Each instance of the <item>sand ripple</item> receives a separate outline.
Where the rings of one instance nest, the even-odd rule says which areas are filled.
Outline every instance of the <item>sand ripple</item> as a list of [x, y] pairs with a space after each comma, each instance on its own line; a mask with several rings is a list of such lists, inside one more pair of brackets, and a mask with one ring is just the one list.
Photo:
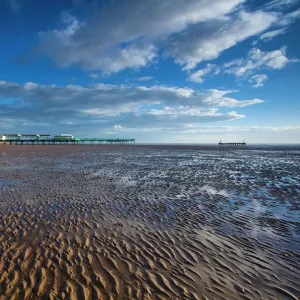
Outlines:
[[34, 148], [29, 146], [17, 147], [12, 146], [10, 154], [5, 146], [5, 161], [0, 170], [0, 299], [298, 299], [300, 295], [300, 151], [287, 151], [255, 150], [234, 151], [132, 148], [114, 149], [69, 146], [58, 148], [38, 146]]

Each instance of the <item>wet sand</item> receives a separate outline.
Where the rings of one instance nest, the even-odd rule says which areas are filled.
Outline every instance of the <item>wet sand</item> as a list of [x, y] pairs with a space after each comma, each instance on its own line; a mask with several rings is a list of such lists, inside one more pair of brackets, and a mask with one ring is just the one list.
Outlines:
[[18, 146], [0, 145], [0, 299], [231, 299], [300, 299], [300, 148], [267, 148], [236, 150], [201, 147], [159, 146]]

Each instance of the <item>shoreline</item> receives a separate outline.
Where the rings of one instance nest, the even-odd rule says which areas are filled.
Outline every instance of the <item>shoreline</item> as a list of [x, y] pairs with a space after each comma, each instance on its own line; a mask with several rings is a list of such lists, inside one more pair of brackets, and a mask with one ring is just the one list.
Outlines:
[[183, 149], [190, 150], [223, 150], [221, 149], [230, 150], [286, 150], [292, 150], [290, 149], [300, 150], [300, 145], [296, 144], [284, 144], [280, 145], [276, 144], [272, 145], [266, 144], [257, 145], [255, 144], [251, 144], [244, 146], [234, 146], [226, 145], [220, 146], [217, 144], [154, 144], [140, 144], [136, 143], [135, 145], [123, 145], [101, 144], [84, 144], [74, 145], [70, 144], [54, 145], [12, 145], [0, 143], [0, 150], [5, 148], [9, 149], [22, 148], [30, 149], [41, 148], [45, 147], [44, 149], [52, 148], [63, 149], [66, 147], [72, 149], [72, 148], [77, 149], [92, 149], [96, 148], [103, 149], [109, 148], [113, 149], [142, 148], [147, 148], [151, 149], [155, 148], [160, 149], [174, 149], [178, 150]]

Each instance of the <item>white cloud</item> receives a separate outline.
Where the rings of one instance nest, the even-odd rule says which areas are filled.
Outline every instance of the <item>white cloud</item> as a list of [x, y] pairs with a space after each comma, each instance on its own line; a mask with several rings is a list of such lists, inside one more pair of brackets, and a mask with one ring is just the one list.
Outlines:
[[145, 77], [140, 77], [136, 79], [139, 81], [148, 81], [153, 79], [153, 76], [143, 76]]
[[97, 84], [91, 84], [90, 87], [96, 90], [111, 90], [119, 87], [117, 85], [107, 84], [99, 83], [95, 83]]
[[38, 86], [37, 84], [30, 82], [28, 82], [24, 84], [24, 88], [26, 91], [35, 90]]
[[266, 40], [264, 39], [270, 40], [275, 37], [279, 35], [285, 34], [286, 32], [286, 28], [282, 28], [280, 29], [274, 30], [263, 33], [260, 37], [261, 40]]
[[264, 6], [265, 9], [271, 10], [278, 9], [280, 10], [288, 8], [299, 3], [299, 0], [274, 0], [267, 2]]
[[100, 39], [92, 44], [85, 40], [88, 36], [88, 32], [86, 36], [78, 37], [82, 28], [82, 30], [86, 30], [85, 25], [77, 20], [73, 20], [64, 30], [54, 30], [50, 32], [42, 32], [40, 35], [42, 42], [38, 50], [53, 58], [57, 65], [64, 67], [79, 63], [84, 68], [90, 70], [101, 70], [105, 73], [117, 72], [125, 68], [130, 67], [134, 68], [143, 67], [153, 60], [156, 55], [156, 49], [154, 45], [139, 41], [132, 43], [124, 48], [118, 47], [114, 45], [102, 45], [103, 39]]
[[94, 73], [91, 73], [87, 75], [92, 79], [95, 80], [99, 78], [99, 75]]
[[262, 69], [266, 70], [270, 69], [277, 70], [285, 68], [286, 66], [290, 64], [299, 62], [300, 60], [288, 58], [286, 53], [287, 47], [281, 47], [280, 49], [271, 51], [263, 51], [257, 48], [254, 48], [249, 51], [247, 56], [245, 59], [241, 58], [230, 61], [225, 63], [220, 67], [210, 64], [208, 64], [205, 68], [198, 71], [189, 75], [188, 79], [191, 81], [198, 82], [200, 83], [204, 81], [204, 77], [209, 75], [224, 74], [231, 74], [239, 78], [248, 80], [248, 82], [253, 83], [252, 87], [262, 87], [264, 82], [268, 77], [264, 74], [253, 74]]
[[226, 94], [234, 92], [232, 91], [222, 91], [213, 89], [212, 90], [208, 90], [208, 91], [203, 93], [202, 102], [202, 103], [210, 106], [225, 107], [229, 107], [233, 108], [236, 107], [243, 107], [264, 102], [263, 100], [257, 99], [239, 101], [235, 99], [229, 97], [225, 97]]
[[263, 87], [264, 84], [262, 83], [268, 78], [267, 75], [263, 74], [259, 74], [252, 76], [249, 80], [250, 83], [253, 83], [252, 87], [258, 88], [259, 87]]
[[[288, 30], [288, 26], [295, 22], [299, 17], [300, 19], [300, 9], [283, 14], [282, 11], [278, 16], [277, 20], [274, 24], [273, 29], [262, 34], [260, 37], [261, 40], [268, 41], [272, 39], [277, 36], [285, 34]], [[288, 3], [290, 4], [295, 2], [296, 1], [292, 1]], [[287, 1], [286, 1], [285, 5], [288, 5]], [[281, 3], [285, 8], [284, 3]]]
[[300, 18], [300, 9], [296, 10], [286, 14], [280, 18], [278, 23], [277, 26], [287, 26], [291, 24], [296, 21], [296, 19]]
[[[54, 124], [52, 128], [59, 128], [59, 131], [80, 127], [90, 131], [96, 128], [95, 124], [105, 124], [106, 128], [122, 129], [122, 132], [133, 127], [148, 128], [156, 125], [176, 128], [190, 122], [197, 122], [204, 123], [238, 119], [246, 116], [235, 111], [229, 111], [230, 107], [235, 109], [264, 102], [260, 99], [240, 100], [226, 96], [234, 91], [209, 90], [201, 91], [185, 88], [162, 86], [157, 86], [146, 87], [122, 86], [99, 84], [94, 84], [87, 86], [72, 85], [64, 86], [49, 85], [49, 86], [32, 83], [19, 84], [0, 81], [0, 118], [3, 122], [8, 121], [11, 127], [17, 128], [24, 123], [24, 128], [29, 130], [38, 124]], [[15, 99], [13, 103], [9, 104], [4, 100]]]
[[195, 72], [190, 74], [188, 78], [189, 80], [194, 82], [201, 83], [204, 81], [204, 77], [209, 74], [217, 74], [221, 71], [219, 69], [216, 65], [210, 64], [209, 64], [203, 69], [201, 69]]
[[118, 129], [122, 129], [125, 127], [119, 124], [117, 124], [113, 126], [113, 128]]
[[190, 98], [194, 94], [194, 90], [190, 88], [185, 87], [185, 88], [172, 87], [161, 85], [153, 85], [155, 86], [147, 87], [143, 86], [139, 86], [135, 87], [139, 90], [146, 91], [151, 91], [153, 94], [158, 93], [170, 92], [180, 97], [186, 98]]
[[173, 37], [169, 47], [167, 53], [175, 57], [175, 61], [183, 65], [186, 70], [194, 68], [200, 62], [217, 58], [222, 52], [249, 37], [260, 33], [270, 27], [271, 24], [275, 22], [277, 18], [274, 14], [261, 11], [250, 13], [243, 11], [241, 11], [235, 15], [235, 19], [230, 18], [216, 22], [209, 23], [206, 25], [200, 24], [196, 24], [190, 27], [186, 33]]
[[243, 76], [248, 73], [254, 70], [258, 70], [262, 68], [277, 69], [282, 69], [288, 65], [288, 64], [298, 62], [298, 59], [289, 59], [286, 54], [286, 47], [281, 47], [280, 49], [272, 51], [266, 52], [256, 48], [252, 49], [249, 51], [247, 59], [236, 60], [225, 66], [231, 66], [225, 70], [225, 73], [232, 74], [238, 76]]
[[62, 28], [40, 32], [41, 42], [38, 50], [49, 56], [61, 67], [67, 67], [73, 64], [78, 64], [87, 70], [100, 70], [106, 73], [118, 72], [126, 68], [138, 68], [146, 66], [154, 61], [162, 47], [166, 49], [165, 53], [174, 57], [176, 62], [184, 65], [187, 70], [196, 66], [199, 62], [216, 58], [225, 50], [251, 36], [256, 35], [269, 28], [277, 19], [277, 15], [264, 11], [248, 12], [241, 10], [241, 5], [246, 0], [192, 0], [186, 1], [183, 6], [182, 0], [150, 0], [130, 1], [114, 1], [103, 6], [94, 17], [84, 22], [74, 17], [63, 18]]
[[177, 107], [173, 108], [169, 107], [165, 107], [161, 109], [151, 109], [140, 112], [135, 112], [135, 116], [138, 118], [144, 118], [148, 121], [142, 126], [150, 129], [154, 126], [158, 126], [163, 124], [175, 130], [183, 124], [187, 122], [195, 122], [203, 123], [212, 122], [227, 121], [245, 118], [245, 115], [232, 111], [226, 113], [222, 113], [219, 108], [207, 108], [185, 107]]

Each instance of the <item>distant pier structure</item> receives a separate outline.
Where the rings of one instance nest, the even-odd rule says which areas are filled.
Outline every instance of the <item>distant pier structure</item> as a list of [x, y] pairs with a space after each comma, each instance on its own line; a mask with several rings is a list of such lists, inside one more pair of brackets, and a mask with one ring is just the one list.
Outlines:
[[222, 142], [220, 139], [219, 146], [246, 146], [246, 143], [243, 139], [243, 142]]
[[48, 134], [18, 134], [0, 134], [0, 142], [4, 144], [26, 145], [58, 145], [67, 144], [71, 145], [86, 144], [86, 143], [93, 144], [107, 144], [128, 145], [135, 145], [135, 139], [131, 138], [77, 138], [70, 134], [60, 134], [52, 137]]

